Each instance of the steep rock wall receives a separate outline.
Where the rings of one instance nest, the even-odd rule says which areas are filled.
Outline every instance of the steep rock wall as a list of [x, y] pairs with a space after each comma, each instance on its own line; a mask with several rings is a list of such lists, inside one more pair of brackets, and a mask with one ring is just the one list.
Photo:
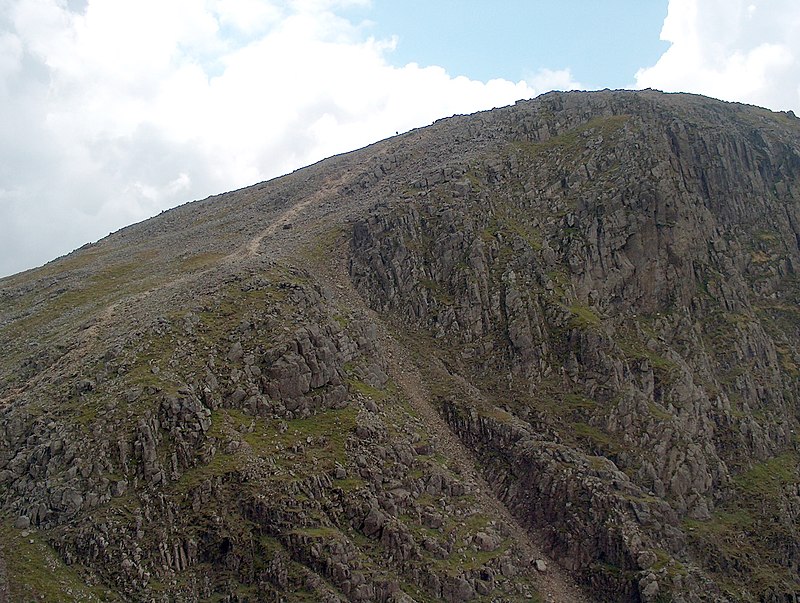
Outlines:
[[[796, 471], [798, 408], [797, 340], [798, 184], [800, 153], [796, 139], [696, 107], [685, 108], [680, 120], [653, 116], [633, 105], [609, 106], [598, 112], [576, 114], [556, 100], [551, 104], [566, 125], [546, 133], [520, 128], [491, 160], [465, 162], [417, 183], [418, 188], [354, 225], [350, 277], [373, 307], [400, 316], [434, 338], [429, 342], [452, 371], [468, 381], [493, 403], [526, 420], [535, 416], [577, 449], [609, 458], [645, 493], [658, 498], [680, 521], [713, 521], [718, 507], [727, 508], [750, 465], [784, 456]], [[797, 563], [797, 539], [789, 534], [798, 508], [789, 489], [776, 495], [787, 544], [770, 558], [790, 576]], [[537, 518], [539, 527], [563, 520], [553, 511]], [[661, 534], [663, 546], [677, 554], [683, 545]], [[594, 558], [606, 558], [608, 547], [599, 543]], [[620, 557], [618, 568], [631, 565]]]

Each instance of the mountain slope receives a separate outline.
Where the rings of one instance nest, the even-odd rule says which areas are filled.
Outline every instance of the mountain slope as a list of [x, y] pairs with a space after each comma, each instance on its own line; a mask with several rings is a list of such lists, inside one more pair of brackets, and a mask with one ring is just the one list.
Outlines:
[[2, 552], [12, 598], [155, 600], [429, 600], [786, 601], [797, 597], [800, 497], [798, 452], [800, 205], [800, 124], [793, 116], [686, 95], [607, 92], [552, 94], [486, 113], [452, 118], [274, 180], [171, 210], [40, 268], [0, 281], [0, 426], [0, 499], [6, 515]]

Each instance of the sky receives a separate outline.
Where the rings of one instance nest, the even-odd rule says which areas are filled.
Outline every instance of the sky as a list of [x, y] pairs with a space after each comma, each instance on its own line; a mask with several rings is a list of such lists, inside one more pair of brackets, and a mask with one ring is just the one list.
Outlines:
[[37, 266], [118, 229], [188, 201], [250, 185], [444, 117], [502, 106], [553, 90], [651, 87], [667, 91], [684, 91], [800, 113], [800, 3], [796, 0], [225, 0], [0, 0], [0, 277]]

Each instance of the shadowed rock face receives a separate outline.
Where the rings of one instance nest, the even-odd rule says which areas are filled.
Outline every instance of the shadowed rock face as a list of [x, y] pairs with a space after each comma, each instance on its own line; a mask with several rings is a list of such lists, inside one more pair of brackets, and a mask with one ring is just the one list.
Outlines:
[[555, 93], [486, 113], [452, 118], [262, 184], [180, 207], [29, 272], [0, 280], [0, 499], [4, 515], [0, 559], [12, 598], [153, 600], [496, 601], [793, 601], [800, 597], [798, 403], [800, 364], [800, 122], [792, 116], [698, 97], [644, 92]]

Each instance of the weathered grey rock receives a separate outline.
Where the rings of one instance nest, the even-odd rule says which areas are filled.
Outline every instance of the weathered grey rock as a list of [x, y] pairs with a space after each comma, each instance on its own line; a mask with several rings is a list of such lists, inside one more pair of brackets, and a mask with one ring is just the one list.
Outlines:
[[[9, 518], [25, 516], [64, 561], [123, 600], [264, 600], [301, 596], [321, 601], [403, 601], [401, 583], [430, 600], [517, 600], [531, 598], [537, 571], [547, 571], [569, 590], [573, 579], [592, 586], [586, 597], [617, 601], [726, 601], [715, 580], [742, 600], [785, 601], [798, 597], [796, 519], [800, 514], [791, 476], [797, 460], [797, 296], [800, 153], [796, 118], [690, 96], [606, 91], [588, 94], [551, 94], [482, 115], [457, 117], [267, 183], [166, 212], [47, 266], [0, 282], [0, 506]], [[558, 563], [531, 562], [519, 539], [528, 529]], [[768, 590], [747, 574], [765, 566], [778, 578]], [[738, 511], [749, 520], [746, 531], [715, 520]], [[73, 598], [91, 600], [79, 584], [57, 585]]]
[[380, 534], [381, 530], [386, 523], [386, 515], [380, 511], [377, 507], [372, 507], [364, 519], [362, 530], [365, 535], [377, 538]]
[[488, 552], [496, 550], [499, 544], [494, 536], [488, 534], [484, 532], [477, 532], [475, 536], [475, 542], [479, 550]]

